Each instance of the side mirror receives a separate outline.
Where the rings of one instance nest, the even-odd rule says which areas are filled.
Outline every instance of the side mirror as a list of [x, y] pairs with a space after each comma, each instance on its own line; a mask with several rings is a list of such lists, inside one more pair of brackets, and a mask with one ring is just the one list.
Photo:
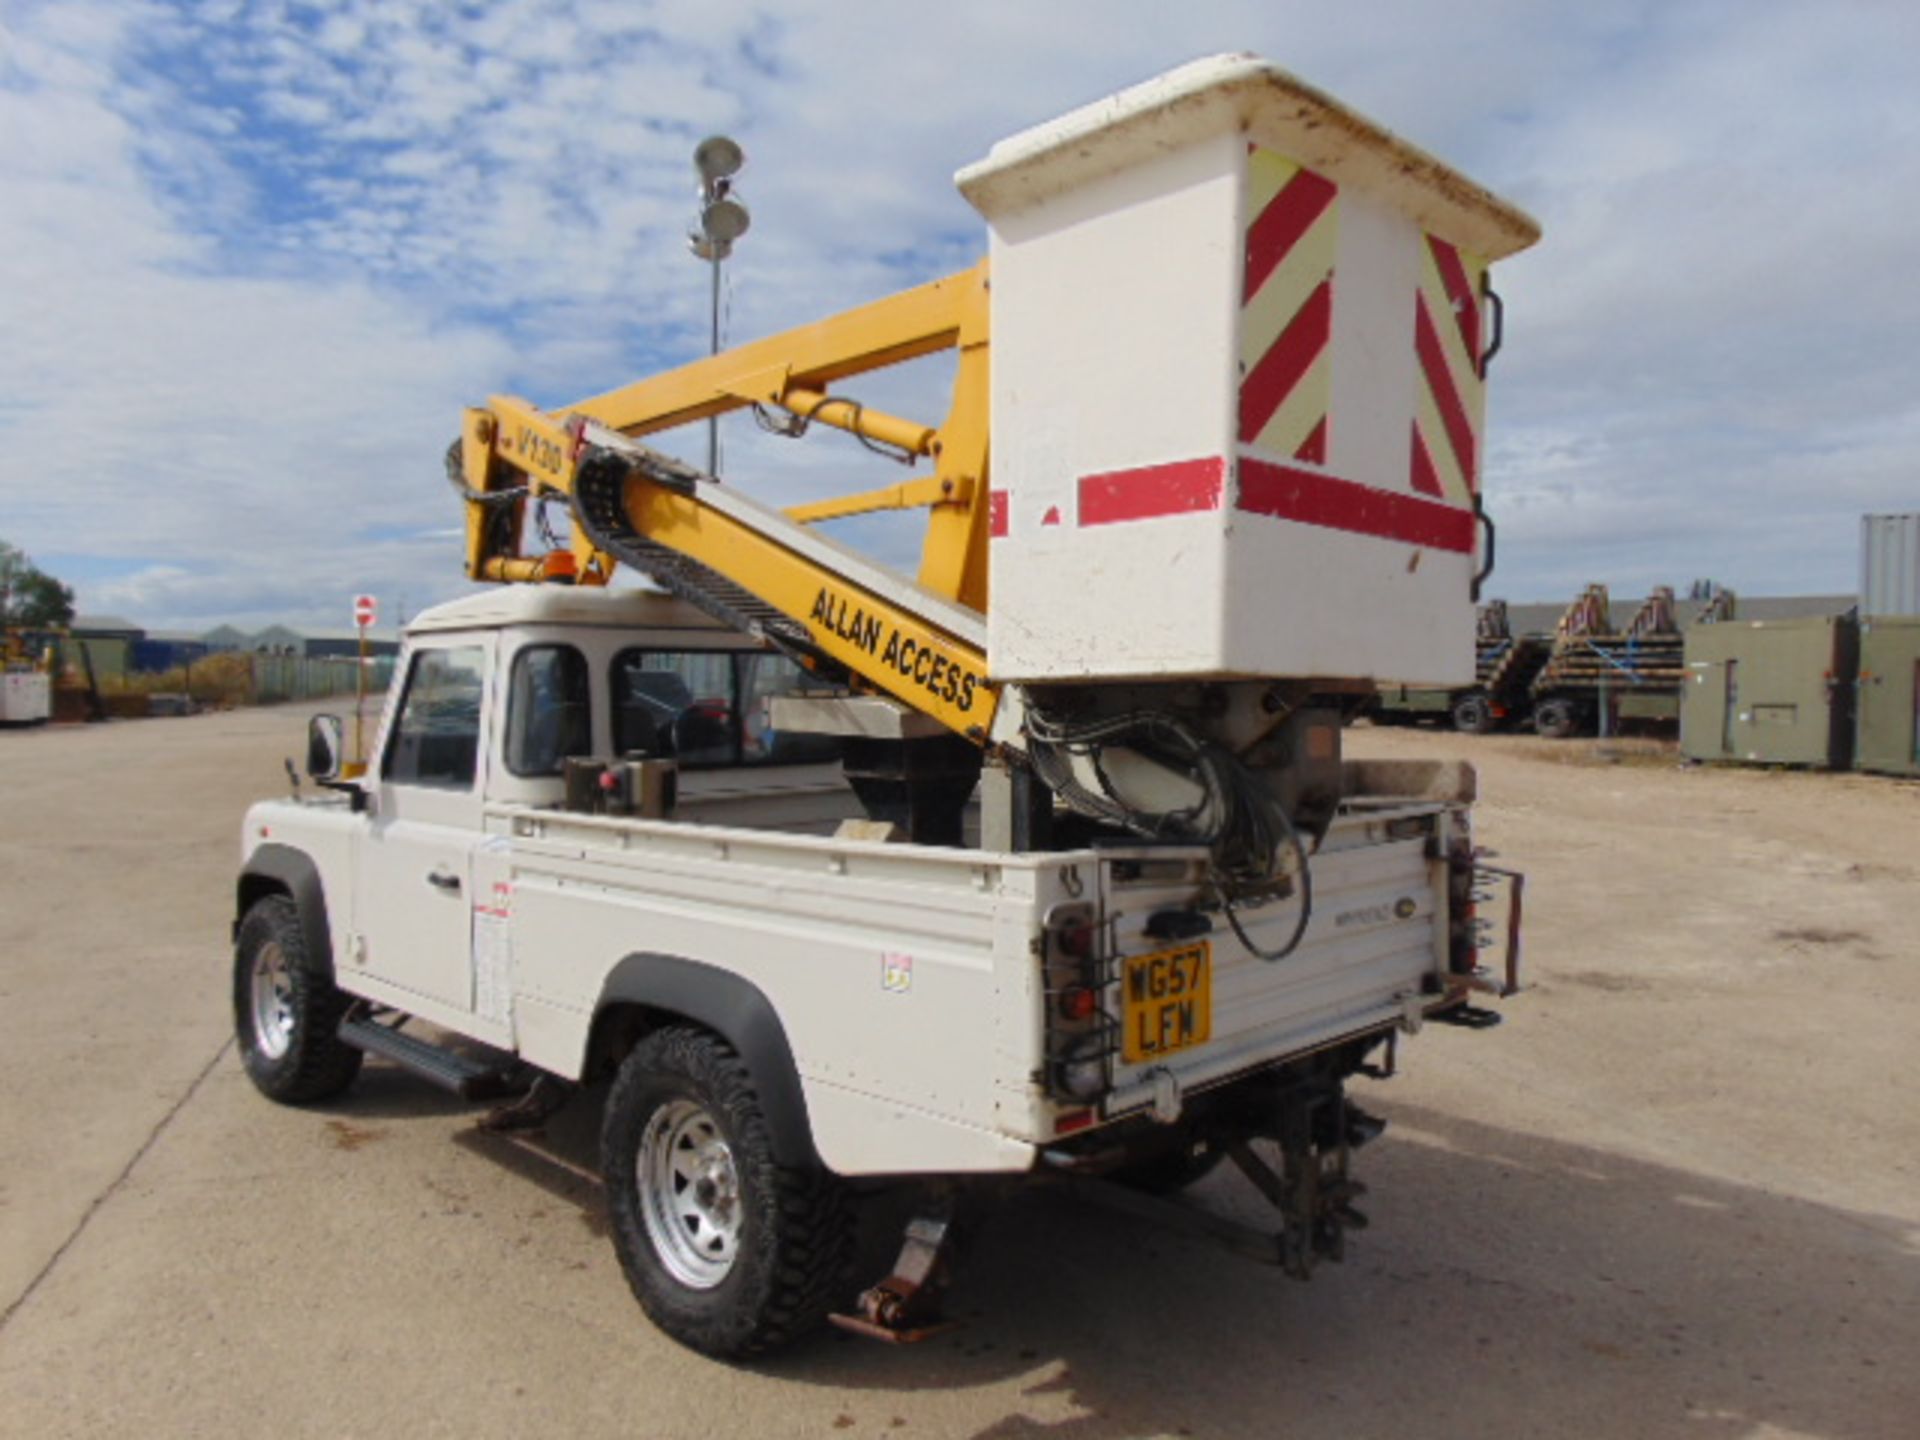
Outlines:
[[319, 784], [338, 779], [342, 768], [342, 757], [344, 753], [343, 723], [340, 717], [330, 714], [321, 714], [310, 718], [307, 741], [306, 771], [309, 778]]

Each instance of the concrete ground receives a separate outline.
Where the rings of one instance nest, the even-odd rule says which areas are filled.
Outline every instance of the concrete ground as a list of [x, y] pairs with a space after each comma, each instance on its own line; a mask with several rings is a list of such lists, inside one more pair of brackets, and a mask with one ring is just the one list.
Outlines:
[[[1348, 1261], [1302, 1286], [1213, 1250], [1045, 1195], [1018, 1201], [986, 1233], [955, 1300], [966, 1327], [932, 1344], [897, 1350], [830, 1336], [762, 1366], [727, 1368], [680, 1350], [646, 1326], [621, 1280], [592, 1183], [475, 1132], [473, 1111], [380, 1066], [340, 1103], [313, 1112], [277, 1109], [253, 1093], [229, 1046], [227, 929], [239, 814], [249, 799], [284, 789], [279, 757], [299, 750], [303, 711], [285, 709], [0, 735], [0, 1436], [549, 1436], [1138, 1436], [1913, 1437], [1920, 1427], [1920, 1098], [1909, 1062], [1920, 1024], [1920, 788], [1862, 777], [1695, 771], [1635, 753], [1609, 764], [1590, 745], [1359, 730], [1358, 752], [1472, 756], [1483, 770], [1482, 838], [1530, 874], [1529, 989], [1492, 1034], [1433, 1029], [1402, 1046], [1402, 1077], [1360, 1092], [1393, 1126], [1360, 1160], [1374, 1223]], [[556, 1127], [560, 1149], [590, 1159], [591, 1113]], [[1198, 1198], [1252, 1214], [1236, 1180], [1216, 1175]]]

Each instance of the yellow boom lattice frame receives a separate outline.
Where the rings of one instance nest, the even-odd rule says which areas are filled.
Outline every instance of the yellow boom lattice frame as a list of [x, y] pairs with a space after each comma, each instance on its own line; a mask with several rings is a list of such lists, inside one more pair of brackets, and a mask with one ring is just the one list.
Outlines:
[[[917, 588], [980, 613], [987, 607], [989, 279], [985, 261], [969, 270], [799, 328], [751, 343], [550, 412], [508, 395], [466, 412], [459, 469], [473, 496], [525, 489], [517, 498], [489, 503], [470, 497], [467, 509], [467, 574], [479, 580], [607, 582], [617, 564], [577, 524], [569, 551], [521, 554], [525, 507], [545, 494], [574, 495], [584, 421], [635, 439], [751, 406], [775, 407], [932, 461], [932, 474], [883, 488], [791, 508], [787, 518], [802, 524], [883, 510], [926, 508], [928, 516]], [[874, 688], [887, 691], [960, 733], [984, 739], [997, 700], [979, 647], [901, 601], [718, 511], [699, 497], [635, 474], [626, 482], [625, 509], [635, 531], [711, 569], [805, 627], [815, 646]], [[828, 388], [843, 379], [949, 349], [958, 351], [950, 408], [937, 428], [871, 410]]]

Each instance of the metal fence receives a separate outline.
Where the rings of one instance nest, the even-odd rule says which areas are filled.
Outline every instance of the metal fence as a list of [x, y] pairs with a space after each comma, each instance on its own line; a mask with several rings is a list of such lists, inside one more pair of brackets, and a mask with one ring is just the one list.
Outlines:
[[[361, 662], [355, 657], [306, 657], [259, 654], [251, 656], [252, 703], [266, 704], [337, 697], [351, 697], [356, 693]], [[365, 686], [369, 695], [381, 695], [389, 685], [394, 661], [391, 657], [378, 657], [367, 661]]]

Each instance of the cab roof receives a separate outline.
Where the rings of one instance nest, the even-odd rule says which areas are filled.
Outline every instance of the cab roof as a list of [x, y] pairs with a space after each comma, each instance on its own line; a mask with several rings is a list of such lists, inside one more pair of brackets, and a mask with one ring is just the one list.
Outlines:
[[409, 634], [469, 629], [543, 625], [586, 626], [704, 632], [715, 645], [754, 649], [761, 647], [752, 637], [718, 622], [694, 606], [665, 593], [635, 588], [578, 587], [553, 584], [502, 584], [422, 611], [406, 626]]

